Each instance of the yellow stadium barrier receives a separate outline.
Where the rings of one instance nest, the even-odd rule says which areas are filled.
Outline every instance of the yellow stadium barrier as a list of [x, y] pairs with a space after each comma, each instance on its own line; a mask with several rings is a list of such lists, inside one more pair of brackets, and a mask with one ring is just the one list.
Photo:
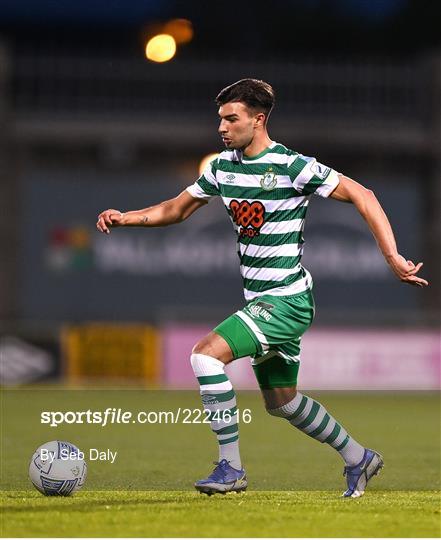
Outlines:
[[143, 384], [154, 385], [159, 382], [160, 372], [160, 334], [155, 328], [145, 325], [127, 324], [86, 323], [79, 325], [70, 325], [65, 327], [62, 332], [62, 344], [65, 363], [65, 373], [69, 382], [77, 382], [82, 379], [110, 379]]

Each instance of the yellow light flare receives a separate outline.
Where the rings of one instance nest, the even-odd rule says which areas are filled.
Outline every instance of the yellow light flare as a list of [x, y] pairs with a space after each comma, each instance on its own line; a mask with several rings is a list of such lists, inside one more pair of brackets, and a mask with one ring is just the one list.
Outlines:
[[186, 19], [177, 19], [173, 19], [164, 24], [163, 32], [172, 36], [175, 40], [177, 44], [183, 44], [187, 43], [191, 41], [194, 35], [192, 22]]
[[207, 155], [200, 161], [199, 168], [199, 175], [201, 175], [207, 166], [212, 160], [216, 159], [219, 155], [219, 153], [212, 153]]
[[146, 58], [152, 61], [160, 63], [169, 61], [173, 58], [176, 52], [176, 42], [174, 38], [170, 35], [166, 34], [159, 34], [151, 38], [147, 43], [145, 50]]

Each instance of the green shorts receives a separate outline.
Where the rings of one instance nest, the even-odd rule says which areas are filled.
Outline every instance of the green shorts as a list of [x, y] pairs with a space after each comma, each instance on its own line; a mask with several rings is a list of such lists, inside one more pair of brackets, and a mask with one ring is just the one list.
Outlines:
[[279, 296], [263, 295], [249, 302], [245, 307], [229, 317], [216, 327], [214, 331], [226, 340], [232, 351], [235, 359], [251, 355], [253, 369], [259, 384], [262, 389], [293, 386], [297, 384], [297, 375], [299, 370], [301, 337], [310, 326], [314, 316], [314, 302], [311, 290], [304, 293], [291, 296]]

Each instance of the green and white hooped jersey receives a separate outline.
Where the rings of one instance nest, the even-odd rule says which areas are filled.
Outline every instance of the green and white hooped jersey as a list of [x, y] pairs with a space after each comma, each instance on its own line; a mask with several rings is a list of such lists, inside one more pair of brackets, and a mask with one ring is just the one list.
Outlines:
[[309, 199], [312, 194], [328, 197], [339, 183], [337, 171], [318, 163], [315, 158], [303, 156], [274, 141], [270, 146], [256, 156], [248, 158], [239, 150], [224, 151], [210, 163], [197, 181], [186, 190], [194, 197], [208, 200], [215, 196], [221, 196], [237, 235], [241, 274], [243, 279], [245, 299], [249, 301], [264, 294], [283, 296], [299, 294], [313, 287], [311, 275], [301, 264], [304, 243], [303, 232]]

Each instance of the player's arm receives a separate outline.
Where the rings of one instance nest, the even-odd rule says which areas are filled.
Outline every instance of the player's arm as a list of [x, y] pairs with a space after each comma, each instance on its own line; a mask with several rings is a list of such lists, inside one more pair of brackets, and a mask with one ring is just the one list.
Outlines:
[[422, 287], [428, 285], [428, 281], [416, 275], [424, 263], [421, 262], [416, 265], [411, 261], [404, 258], [398, 252], [394, 235], [388, 219], [374, 193], [360, 184], [349, 178], [339, 174], [339, 183], [330, 196], [335, 199], [340, 201], [353, 203], [361, 215], [367, 223], [382, 253], [395, 275], [403, 282]]
[[105, 233], [109, 234], [112, 227], [130, 226], [153, 227], [165, 226], [182, 222], [194, 213], [199, 208], [207, 204], [206, 200], [196, 198], [191, 195], [185, 190], [174, 198], [144, 209], [124, 212], [114, 209], [108, 209], [99, 214], [96, 226], [99, 231]]

